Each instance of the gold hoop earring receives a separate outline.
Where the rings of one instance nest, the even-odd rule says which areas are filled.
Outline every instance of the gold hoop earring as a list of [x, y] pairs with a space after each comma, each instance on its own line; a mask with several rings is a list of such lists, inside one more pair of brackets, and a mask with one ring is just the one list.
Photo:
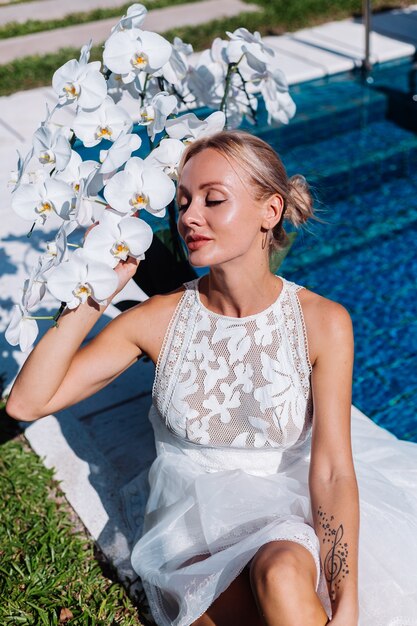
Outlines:
[[261, 246], [262, 250], [264, 250], [266, 248], [267, 242], [269, 231], [267, 230], [264, 235]]

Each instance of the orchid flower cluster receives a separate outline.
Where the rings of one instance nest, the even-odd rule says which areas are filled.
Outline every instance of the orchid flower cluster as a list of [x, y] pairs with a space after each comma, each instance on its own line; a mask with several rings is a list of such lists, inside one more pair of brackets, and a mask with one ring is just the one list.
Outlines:
[[[186, 144], [202, 136], [214, 133], [226, 127], [238, 127], [244, 118], [255, 124], [259, 93], [263, 98], [269, 122], [287, 123], [296, 111], [284, 75], [278, 68], [274, 50], [265, 44], [258, 33], [252, 34], [243, 28], [227, 34], [229, 40], [215, 39], [210, 50], [203, 52], [195, 61], [191, 46], [176, 38], [172, 44], [158, 34], [141, 29], [147, 11], [143, 5], [133, 4], [115, 26], [104, 45], [103, 61], [90, 62], [91, 42], [82, 48], [79, 60], [70, 60], [55, 72], [52, 83], [58, 103], [46, 116], [34, 134], [31, 149], [25, 157], [19, 155], [17, 171], [13, 173], [12, 210], [32, 224], [32, 229], [50, 220], [59, 226], [54, 239], [48, 242], [24, 284], [20, 303], [15, 305], [5, 337], [11, 345], [19, 345], [22, 351], [30, 350], [38, 334], [37, 319], [51, 319], [56, 323], [64, 308], [74, 309], [90, 297], [99, 304], [105, 304], [118, 287], [118, 277], [114, 269], [119, 262], [131, 257], [142, 259], [152, 240], [152, 228], [137, 215], [144, 210], [160, 218], [164, 217], [167, 206], [173, 207], [178, 166]], [[47, 291], [62, 303], [55, 316], [35, 316], [32, 311], [38, 309]], [[82, 145], [86, 148], [101, 147], [98, 160], [83, 160], [75, 148]], [[53, 118], [63, 108], [73, 111], [71, 126], [56, 123]], [[203, 120], [187, 109], [207, 106], [216, 111]], [[142, 139], [132, 128], [135, 124], [146, 128], [147, 145], [141, 147]], [[81, 229], [88, 229], [82, 243], [70, 243], [71, 236]], [[137, 151], [143, 147], [147, 156], [139, 158]], [[130, 113], [132, 101], [136, 100], [135, 113]]]

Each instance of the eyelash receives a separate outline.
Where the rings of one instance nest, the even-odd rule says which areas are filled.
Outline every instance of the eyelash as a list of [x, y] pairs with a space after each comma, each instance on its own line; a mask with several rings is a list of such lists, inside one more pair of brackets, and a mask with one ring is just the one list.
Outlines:
[[[215, 206], [225, 201], [210, 201], [206, 200], [206, 205], [209, 206]], [[180, 211], [182, 211], [189, 207], [189, 203], [183, 204], [181, 204], [177, 203], [178, 209]]]

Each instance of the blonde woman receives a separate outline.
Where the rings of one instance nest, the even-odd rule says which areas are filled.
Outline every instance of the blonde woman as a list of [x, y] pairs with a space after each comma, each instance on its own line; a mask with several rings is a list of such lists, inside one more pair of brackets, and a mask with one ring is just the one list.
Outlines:
[[[298, 226], [313, 216], [312, 199], [302, 176], [289, 178], [277, 154], [263, 141], [243, 131], [225, 131], [196, 141], [186, 149], [181, 162], [177, 198], [179, 211], [178, 226], [193, 266], [209, 266], [209, 273], [164, 296], [155, 296], [115, 318], [87, 346], [79, 347], [105, 308], [90, 301], [64, 313], [58, 327], [49, 330], [34, 349], [17, 378], [6, 408], [16, 419], [33, 420], [62, 409], [98, 391], [146, 353], [156, 365], [150, 420], [154, 428], [157, 456], [149, 472], [150, 491], [142, 536], [134, 546], [131, 563], [142, 579], [155, 621], [160, 626], [323, 626], [331, 620], [333, 626], [358, 626], [359, 604], [361, 609], [361, 626], [416, 625], [417, 596], [413, 595], [411, 563], [417, 555], [414, 543], [412, 560], [399, 555], [388, 560], [395, 537], [382, 530], [373, 514], [375, 510], [396, 523], [403, 544], [410, 543], [416, 530], [417, 503], [411, 482], [397, 476], [407, 497], [392, 501], [399, 488], [385, 476], [391, 467], [384, 460], [387, 450], [396, 451], [403, 442], [381, 435], [369, 467], [361, 458], [381, 429], [364, 421], [358, 441], [359, 466], [367, 497], [361, 535], [367, 552], [358, 586], [359, 498], [351, 445], [351, 394], [354, 345], [351, 317], [343, 306], [269, 271], [269, 254], [286, 243], [284, 219]], [[136, 262], [131, 258], [117, 266], [120, 290], [136, 271]], [[414, 447], [406, 449], [402, 458], [408, 469], [417, 458]], [[390, 583], [391, 605], [385, 603], [384, 589]], [[382, 505], [381, 491], [389, 496]]]

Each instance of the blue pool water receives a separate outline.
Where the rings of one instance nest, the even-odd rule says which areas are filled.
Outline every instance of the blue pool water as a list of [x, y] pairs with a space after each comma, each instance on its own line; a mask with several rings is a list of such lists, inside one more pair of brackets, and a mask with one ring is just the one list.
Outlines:
[[281, 154], [290, 174], [302, 172], [314, 187], [319, 200], [319, 216], [328, 223], [313, 223], [299, 237], [278, 272], [326, 297], [339, 302], [347, 308], [353, 320], [355, 339], [353, 403], [376, 422], [402, 438], [417, 441], [417, 154], [417, 105], [407, 94], [410, 63], [403, 61], [380, 67], [374, 74], [374, 83], [366, 86], [348, 74], [296, 87], [292, 92], [298, 106], [298, 121], [274, 133], [267, 131], [261, 133]]

